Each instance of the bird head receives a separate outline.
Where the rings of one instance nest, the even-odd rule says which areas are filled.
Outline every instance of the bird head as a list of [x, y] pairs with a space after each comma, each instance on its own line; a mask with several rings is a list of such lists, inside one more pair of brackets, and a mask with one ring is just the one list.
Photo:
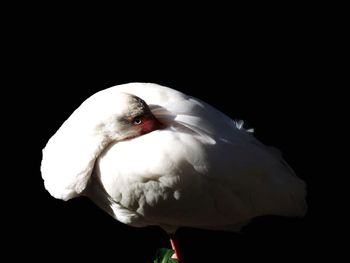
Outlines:
[[145, 101], [133, 95], [125, 93], [119, 93], [115, 100], [110, 103], [104, 104], [101, 109], [95, 111], [99, 111], [97, 115], [95, 127], [93, 129], [94, 135], [98, 137], [103, 137], [111, 142], [115, 142], [133, 138], [150, 132], [161, 128], [162, 124], [158, 120], [153, 114]]
[[162, 124], [158, 120], [152, 113], [145, 101], [133, 95], [109, 89], [98, 92], [82, 103], [63, 124], [56, 133], [52, 136], [43, 150], [43, 157], [41, 165], [41, 171], [45, 186], [52, 196], [59, 199], [68, 200], [81, 194], [86, 187], [94, 167], [95, 162], [103, 150], [111, 143], [132, 139], [161, 128]]

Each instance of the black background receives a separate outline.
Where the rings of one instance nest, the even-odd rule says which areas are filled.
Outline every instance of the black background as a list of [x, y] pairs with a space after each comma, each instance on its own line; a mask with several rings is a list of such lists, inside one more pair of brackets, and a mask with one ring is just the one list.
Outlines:
[[210, 16], [204, 16], [190, 24], [180, 24], [183, 18], [175, 17], [175, 22], [161, 26], [168, 15], [157, 17], [145, 26], [143, 20], [133, 24], [131, 18], [114, 21], [114, 16], [107, 16], [96, 24], [92, 13], [81, 19], [74, 19], [76, 15], [85, 13], [75, 10], [68, 18], [48, 12], [24, 19], [10, 31], [7, 68], [15, 70], [9, 73], [12, 107], [20, 106], [20, 113], [13, 121], [20, 124], [16, 141], [21, 146], [21, 163], [17, 162], [11, 165], [18, 191], [14, 195], [15, 205], [11, 205], [14, 216], [9, 216], [10, 237], [7, 244], [19, 248], [13, 257], [24, 255], [27, 259], [60, 260], [82, 260], [97, 259], [101, 262], [109, 260], [116, 262], [152, 262], [157, 248], [170, 246], [166, 233], [156, 227], [138, 229], [121, 224], [100, 210], [87, 199], [81, 198], [65, 202], [52, 198], [44, 188], [40, 173], [41, 149], [62, 123], [83, 101], [97, 91], [119, 84], [136, 81], [162, 84], [202, 99], [233, 118], [245, 120], [248, 127], [254, 127], [256, 137], [266, 144], [279, 148], [287, 161], [301, 178], [307, 182], [309, 211], [304, 219], [291, 219], [276, 217], [267, 217], [255, 219], [239, 234], [181, 228], [179, 232], [187, 262], [236, 262], [257, 260], [278, 261], [312, 260], [326, 257], [329, 251], [322, 250], [326, 232], [320, 229], [317, 175], [314, 168], [320, 164], [315, 154], [318, 150], [318, 134], [314, 132], [319, 125], [319, 117], [326, 78], [321, 70], [323, 57], [319, 56], [318, 30], [313, 21], [301, 20], [293, 15], [270, 17], [231, 19], [227, 13], [214, 23]]

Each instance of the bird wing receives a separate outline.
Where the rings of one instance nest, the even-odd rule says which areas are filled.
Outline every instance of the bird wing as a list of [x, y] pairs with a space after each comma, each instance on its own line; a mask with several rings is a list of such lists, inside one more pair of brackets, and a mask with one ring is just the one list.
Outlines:
[[108, 145], [110, 140], [106, 134], [101, 133], [99, 126], [106, 115], [109, 112], [119, 103], [123, 102], [119, 91], [115, 89], [111, 90], [104, 90], [96, 93], [83, 102], [62, 125], [50, 139], [43, 150], [43, 156], [41, 164], [41, 171], [45, 186], [52, 196], [59, 199], [67, 200], [75, 197], [81, 194], [85, 189], [92, 173], [96, 159], [104, 148]]
[[89, 115], [93, 116], [93, 108], [87, 100], [77, 109], [73, 113], [50, 139], [43, 150], [42, 154], [41, 171], [43, 180], [44, 178], [45, 187], [53, 197], [60, 199], [67, 200], [76, 196], [84, 190], [92, 172], [98, 150], [101, 146], [102, 142], [90, 133], [84, 133], [84, 131], [91, 130], [89, 126]]
[[101, 155], [97, 164], [97, 172], [105, 191], [109, 194], [115, 217], [124, 223], [139, 225], [132, 219], [143, 220], [143, 224], [159, 224], [165, 226], [192, 226], [206, 228], [223, 227], [240, 223], [259, 215], [270, 214], [294, 216], [305, 213], [305, 183], [298, 179], [279, 154], [273, 153], [239, 125], [228, 117], [204, 102], [171, 89], [154, 84], [134, 83], [110, 88], [138, 96], [151, 106], [153, 113], [168, 124], [166, 129], [155, 131], [131, 140], [110, 145]]

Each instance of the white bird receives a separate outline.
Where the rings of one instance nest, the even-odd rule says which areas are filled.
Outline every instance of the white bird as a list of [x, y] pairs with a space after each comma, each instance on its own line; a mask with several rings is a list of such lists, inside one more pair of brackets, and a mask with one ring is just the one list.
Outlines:
[[56, 198], [66, 200], [83, 195], [88, 197], [117, 220], [128, 225], [139, 227], [157, 225], [169, 233], [173, 233], [182, 226], [206, 229], [237, 231], [252, 218], [263, 215], [303, 216], [307, 210], [305, 183], [297, 177], [276, 149], [263, 145], [248, 131], [244, 129], [241, 121], [236, 122], [203, 101], [167, 87], [149, 83], [130, 83], [112, 87], [96, 93], [81, 104], [50, 139], [43, 151], [41, 171], [46, 189]]

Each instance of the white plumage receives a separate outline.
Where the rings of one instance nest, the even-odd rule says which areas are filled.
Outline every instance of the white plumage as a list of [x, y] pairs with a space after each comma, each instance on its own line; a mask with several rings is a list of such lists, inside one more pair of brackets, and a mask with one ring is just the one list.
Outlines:
[[[54, 197], [67, 200], [80, 195], [86, 195], [107, 212], [121, 222], [135, 226], [159, 225], [169, 232], [174, 232], [178, 227], [185, 226], [208, 229], [229, 230], [236, 230], [251, 218], [262, 215], [302, 216], [306, 213], [305, 183], [298, 178], [276, 150], [262, 144], [243, 128], [241, 122], [235, 122], [225, 115], [204, 102], [169, 88], [154, 84], [142, 83], [130, 83], [117, 86], [98, 92], [85, 101], [69, 118], [49, 141], [44, 150], [41, 169], [46, 188]], [[142, 99], [148, 106], [156, 120], [150, 118], [152, 125], [142, 130], [138, 127], [139, 121], [134, 118], [147, 111], [138, 98]], [[161, 126], [151, 126], [159, 121]]]

